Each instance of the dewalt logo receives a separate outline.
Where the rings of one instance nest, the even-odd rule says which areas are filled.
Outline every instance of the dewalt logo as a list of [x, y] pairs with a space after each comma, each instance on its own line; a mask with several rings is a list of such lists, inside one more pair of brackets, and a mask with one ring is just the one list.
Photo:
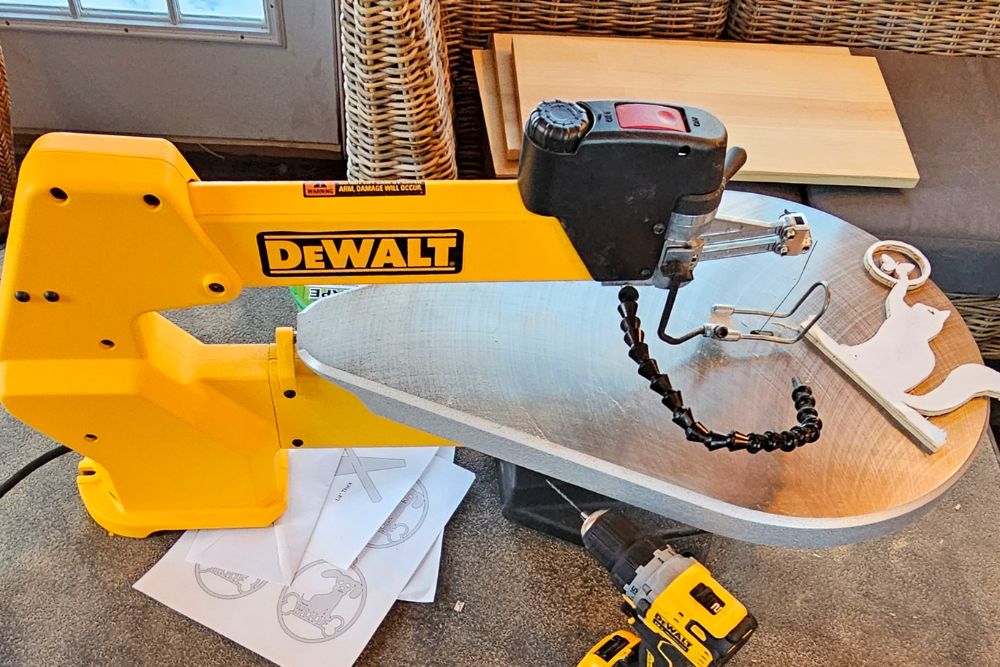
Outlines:
[[658, 612], [653, 619], [654, 625], [660, 630], [671, 638], [676, 646], [686, 653], [692, 648], [692, 642], [668, 621], [662, 617]]
[[309, 233], [305, 232], [260, 232], [257, 237], [263, 273], [268, 276], [279, 277], [291, 276], [386, 275], [457, 273], [462, 270], [463, 234], [460, 230], [430, 230], [426, 231], [354, 231]]

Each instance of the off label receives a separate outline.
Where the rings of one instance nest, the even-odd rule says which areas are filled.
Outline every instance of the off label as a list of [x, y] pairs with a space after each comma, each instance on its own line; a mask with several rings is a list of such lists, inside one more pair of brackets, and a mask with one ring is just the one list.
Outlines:
[[389, 182], [376, 181], [372, 182], [315, 182], [303, 184], [303, 195], [308, 198], [319, 197], [385, 196], [422, 196], [426, 194], [426, 186], [424, 182], [412, 181], [399, 181]]

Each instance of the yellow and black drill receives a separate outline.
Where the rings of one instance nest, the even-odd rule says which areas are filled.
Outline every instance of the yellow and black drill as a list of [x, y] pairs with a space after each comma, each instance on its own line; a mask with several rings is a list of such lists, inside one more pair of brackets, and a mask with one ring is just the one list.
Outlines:
[[[726, 663], [748, 640], [757, 627], [757, 622], [744, 605], [716, 581], [706, 567], [691, 557], [679, 554], [666, 545], [658, 546], [646, 537], [625, 517], [607, 510], [600, 510], [589, 514], [578, 509], [583, 520], [581, 535], [585, 546], [597, 561], [608, 570], [614, 583], [623, 591], [624, 607], [631, 630], [616, 631], [599, 641], [579, 663], [579, 667], [717, 667]], [[572, 505], [577, 506], [550, 482], [551, 487]]]

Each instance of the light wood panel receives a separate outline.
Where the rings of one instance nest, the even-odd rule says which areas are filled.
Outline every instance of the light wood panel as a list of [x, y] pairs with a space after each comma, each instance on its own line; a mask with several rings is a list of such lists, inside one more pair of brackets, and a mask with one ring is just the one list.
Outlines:
[[492, 39], [494, 62], [498, 92], [498, 101], [503, 123], [505, 142], [505, 158], [512, 160], [516, 160], [520, 154], [523, 124], [518, 103], [518, 96], [514, 71], [513, 56], [513, 34], [493, 34]]
[[[503, 118], [505, 137], [506, 158], [515, 160], [519, 158], [523, 129], [523, 121], [518, 103], [518, 97], [513, 59], [513, 34], [495, 33], [492, 37], [492, 47], [495, 57], [496, 74], [499, 91], [499, 104]], [[731, 49], [745, 49], [753, 51], [769, 51], [779, 53], [806, 53], [818, 55], [833, 55], [850, 56], [849, 47], [834, 46], [795, 45], [696, 40], [662, 40], [663, 42], [682, 46], [693, 45]]]
[[504, 120], [500, 109], [494, 55], [492, 51], [484, 50], [472, 50], [473, 61], [476, 74], [494, 172], [497, 178], [509, 178], [516, 177], [518, 169], [518, 161], [507, 159], [506, 154], [504, 132]]
[[514, 35], [512, 42], [521, 116], [526, 119], [538, 102], [554, 97], [573, 100], [602, 99], [666, 101], [703, 108], [717, 115], [729, 129], [730, 144], [746, 147], [750, 158], [736, 180], [894, 187], [913, 187], [920, 178], [877, 62], [872, 58], [826, 53], [788, 52], [704, 43], [681, 44], [654, 40], [528, 35]]

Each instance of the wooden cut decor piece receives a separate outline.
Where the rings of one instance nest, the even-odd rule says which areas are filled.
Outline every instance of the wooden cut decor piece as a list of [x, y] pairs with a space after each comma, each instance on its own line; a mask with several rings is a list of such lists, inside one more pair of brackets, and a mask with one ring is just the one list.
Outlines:
[[502, 116], [505, 141], [505, 158], [512, 160], [518, 159], [520, 152], [523, 133], [523, 124], [518, 103], [518, 97], [514, 73], [512, 35], [508, 34], [493, 34], [492, 42], [498, 94], [498, 101]]
[[910, 263], [894, 265], [896, 280], [885, 302], [886, 319], [873, 337], [858, 345], [844, 345], [836, 342], [817, 325], [805, 335], [810, 342], [863, 389], [892, 416], [896, 422], [930, 452], [936, 452], [947, 440], [947, 432], [930, 422], [923, 415], [939, 415], [952, 411], [977, 396], [991, 396], [1000, 398], [1000, 373], [980, 364], [965, 364], [957, 367], [936, 387], [922, 395], [907, 393], [930, 375], [938, 362], [929, 341], [940, 333], [951, 311], [935, 309], [923, 303], [907, 304], [904, 298], [910, 284], [909, 274], [914, 268]]
[[493, 52], [486, 50], [473, 50], [473, 60], [483, 111], [491, 157], [495, 176], [499, 178], [512, 178], [517, 176], [518, 162], [506, 158], [503, 122], [499, 104], [494, 57]]
[[727, 127], [731, 144], [745, 147], [749, 155], [747, 164], [737, 175], [737, 180], [894, 187], [913, 187], [919, 179], [916, 166], [875, 58], [744, 48], [635, 39], [530, 35], [513, 36], [514, 64], [522, 118], [526, 119], [538, 102], [555, 97], [572, 100], [603, 99], [663, 101], [699, 107], [714, 113]]

